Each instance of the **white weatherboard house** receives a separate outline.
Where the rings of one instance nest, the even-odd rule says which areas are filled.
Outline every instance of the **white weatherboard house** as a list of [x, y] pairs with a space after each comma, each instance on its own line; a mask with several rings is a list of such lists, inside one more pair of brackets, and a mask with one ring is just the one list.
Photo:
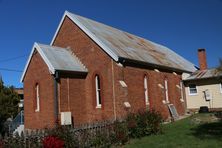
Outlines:
[[[193, 73], [184, 80], [185, 89], [186, 93], [187, 109], [190, 110], [198, 110], [202, 106], [206, 106], [211, 110], [221, 110], [222, 108], [222, 71], [216, 68], [214, 68], [208, 69], [206, 63], [206, 56], [205, 50], [199, 48], [198, 53], [200, 68], [200, 70], [198, 70]], [[201, 63], [205, 63], [205, 64], [203, 64]]]

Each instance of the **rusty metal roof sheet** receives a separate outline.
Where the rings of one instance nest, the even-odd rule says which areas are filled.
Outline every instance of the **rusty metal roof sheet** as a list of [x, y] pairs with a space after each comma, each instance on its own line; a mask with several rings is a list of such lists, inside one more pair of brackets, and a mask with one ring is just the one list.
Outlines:
[[192, 73], [189, 77], [184, 80], [186, 81], [193, 80], [206, 79], [211, 78], [222, 77], [222, 71], [221, 71], [216, 68], [211, 68], [213, 69], [199, 70], [198, 70]]
[[68, 16], [72, 20], [95, 41], [112, 57], [125, 58], [148, 63], [168, 67], [170, 67], [184, 71], [194, 72], [196, 69], [194, 65], [190, 62], [166, 47], [153, 42], [148, 40], [131, 34], [117, 29], [103, 24], [74, 14], [66, 11], [64, 16]]
[[64, 48], [53, 46], [52, 46], [41, 44], [38, 43], [39, 48], [40, 46], [41, 51], [44, 55], [43, 59], [46, 58], [47, 60], [51, 65], [54, 69], [55, 70], [62, 71], [66, 71], [83, 72], [87, 72], [87, 70], [86, 68], [74, 54], [74, 53], [71, 52], [71, 50]]
[[64, 48], [53, 46], [36, 43], [35, 43], [29, 56], [28, 60], [26, 64], [20, 81], [23, 82], [24, 78], [31, 60], [33, 55], [34, 55], [35, 51], [37, 51], [43, 59], [47, 66], [48, 66], [49, 70], [53, 75], [57, 71], [78, 72], [87, 72], [88, 70], [74, 54], [71, 50]]

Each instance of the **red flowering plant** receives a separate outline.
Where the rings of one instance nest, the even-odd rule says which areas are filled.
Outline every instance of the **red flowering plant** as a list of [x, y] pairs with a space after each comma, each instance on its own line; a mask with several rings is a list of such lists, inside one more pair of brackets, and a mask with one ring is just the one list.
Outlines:
[[55, 136], [48, 136], [44, 138], [43, 141], [43, 147], [46, 148], [63, 148], [64, 146], [64, 141], [59, 138]]

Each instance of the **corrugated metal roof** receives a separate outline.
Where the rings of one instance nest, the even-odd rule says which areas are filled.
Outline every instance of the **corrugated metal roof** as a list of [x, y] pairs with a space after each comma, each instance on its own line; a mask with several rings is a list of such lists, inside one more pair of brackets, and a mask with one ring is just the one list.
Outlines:
[[218, 70], [217, 68], [213, 68], [213, 69], [202, 70], [198, 70], [193, 73], [187, 78], [186, 77], [185, 81], [192, 80], [205, 79], [218, 77], [222, 77], [222, 71]]
[[107, 53], [112, 53], [119, 57], [125, 58], [148, 63], [162, 66], [171, 67], [177, 69], [186, 71], [193, 72], [196, 70], [195, 65], [190, 62], [174, 52], [168, 48], [150, 41], [142, 38], [123, 31], [117, 29], [103, 24], [83, 17], [68, 12], [64, 13], [67, 14], [75, 23], [81, 27], [84, 27], [84, 30], [87, 30], [87, 33], [93, 34], [93, 37], [95, 37], [97, 41], [102, 42], [102, 45], [106, 45], [104, 46], [109, 48], [108, 49]]
[[66, 71], [83, 72], [87, 72], [87, 70], [86, 68], [80, 61], [71, 51], [71, 50], [54, 46], [44, 45], [42, 44], [38, 44], [38, 45], [41, 49], [41, 51], [47, 59], [54, 69], [55, 70], [62, 71]]

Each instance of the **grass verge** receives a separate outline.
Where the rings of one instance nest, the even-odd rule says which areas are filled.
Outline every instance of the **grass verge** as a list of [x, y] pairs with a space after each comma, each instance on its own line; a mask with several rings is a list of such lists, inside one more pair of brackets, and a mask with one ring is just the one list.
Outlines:
[[140, 148], [151, 147], [160, 148], [165, 147], [188, 148], [186, 147], [193, 148], [203, 148], [208, 147], [217, 148], [222, 147], [222, 123], [221, 118], [216, 117], [214, 113], [210, 113], [206, 114], [197, 114], [185, 119], [172, 123], [164, 125], [163, 126], [163, 133], [159, 135], [153, 135], [149, 136], [139, 139], [134, 139], [129, 142], [125, 147], [128, 148], [134, 148], [138, 147]]

